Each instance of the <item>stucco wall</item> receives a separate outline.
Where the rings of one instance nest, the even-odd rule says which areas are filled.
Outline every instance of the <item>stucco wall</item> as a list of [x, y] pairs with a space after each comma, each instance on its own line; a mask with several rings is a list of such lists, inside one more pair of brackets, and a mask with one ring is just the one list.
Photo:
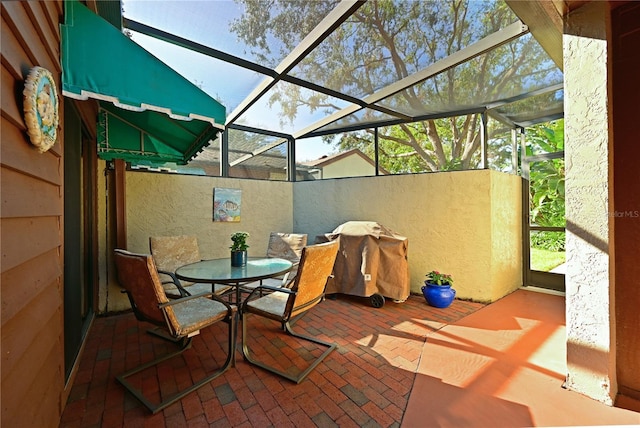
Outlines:
[[609, 217], [609, 111], [607, 47], [609, 8], [606, 2], [591, 2], [569, 15], [565, 25], [563, 40], [565, 107], [566, 210], [567, 225], [566, 244], [567, 253], [566, 296], [568, 387], [607, 404], [612, 404], [617, 390], [615, 374], [615, 327], [610, 276], [609, 239], [610, 232]]
[[493, 171], [484, 170], [412, 175], [368, 177], [296, 183], [294, 187], [294, 228], [309, 234], [310, 238], [330, 232], [345, 221], [377, 221], [409, 239], [409, 259], [412, 292], [419, 293], [426, 273], [434, 269], [453, 275], [458, 297], [480, 301], [493, 301], [522, 285], [521, 216], [521, 178]]
[[515, 290], [513, 284], [522, 285], [523, 276], [522, 229], [522, 196], [523, 182], [521, 178], [516, 176], [498, 173], [491, 173], [491, 221], [492, 233], [491, 237], [492, 267], [491, 274], [492, 294], [490, 300], [494, 301]]
[[[216, 258], [229, 256], [230, 234], [240, 230], [249, 232], [249, 256], [266, 255], [269, 231], [293, 232], [293, 220], [292, 183], [194, 176], [140, 172], [127, 172], [126, 177], [126, 213], [128, 250], [136, 252], [149, 253], [149, 236], [197, 234], [202, 258]], [[212, 222], [213, 192], [215, 187], [242, 189], [241, 218], [240, 223]], [[119, 293], [120, 288], [116, 282], [115, 274], [111, 274], [109, 282], [107, 311], [128, 310], [129, 304], [126, 298]]]
[[[409, 259], [412, 292], [420, 294], [426, 272], [436, 269], [453, 275], [458, 297], [483, 302], [495, 301], [522, 285], [521, 216], [521, 178], [489, 170], [395, 176], [363, 177], [291, 183], [133, 172], [126, 174], [127, 249], [138, 252], [149, 252], [148, 237], [155, 235], [197, 234], [203, 258], [228, 257], [229, 236], [233, 231], [244, 230], [251, 234], [249, 255], [265, 254], [270, 231], [308, 233], [311, 244], [316, 236], [333, 231], [338, 225], [351, 220], [376, 221], [409, 238]], [[238, 223], [212, 222], [213, 187], [242, 188], [242, 221]], [[109, 311], [125, 310], [129, 306], [112, 274], [107, 298]]]
[[362, 176], [371, 176], [375, 175], [375, 167], [357, 154], [354, 154], [345, 158], [332, 163], [322, 168], [322, 177], [325, 178], [345, 177]]
[[[292, 231], [293, 221], [292, 183], [190, 176], [133, 172], [126, 174], [127, 197], [126, 201], [127, 217], [127, 240], [130, 251], [149, 251], [148, 238], [154, 235], [166, 235], [197, 234], [201, 253], [204, 258], [227, 257], [229, 252], [230, 236], [233, 232], [240, 230], [249, 232], [250, 256], [266, 254], [269, 231]], [[215, 187], [242, 189], [241, 222], [213, 222], [213, 192]]]

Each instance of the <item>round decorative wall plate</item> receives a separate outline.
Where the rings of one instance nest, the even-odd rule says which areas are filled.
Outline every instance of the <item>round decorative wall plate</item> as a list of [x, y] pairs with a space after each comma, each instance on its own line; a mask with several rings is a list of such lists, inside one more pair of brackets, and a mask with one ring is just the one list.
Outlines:
[[37, 147], [40, 152], [43, 153], [50, 149], [56, 142], [59, 119], [59, 103], [56, 85], [52, 75], [47, 69], [37, 66], [31, 69], [25, 83], [23, 94], [24, 96], [24, 117], [27, 128], [27, 132], [33, 145]]

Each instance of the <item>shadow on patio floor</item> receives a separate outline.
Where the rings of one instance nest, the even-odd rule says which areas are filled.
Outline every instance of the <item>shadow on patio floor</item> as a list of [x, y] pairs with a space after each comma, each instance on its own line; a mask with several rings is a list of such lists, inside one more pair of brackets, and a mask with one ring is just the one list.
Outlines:
[[583, 426], [636, 425], [640, 423], [640, 414], [619, 408], [610, 407], [562, 387], [566, 377], [565, 298], [561, 296], [524, 290], [519, 290], [455, 323], [446, 326], [428, 337], [418, 369], [418, 373], [403, 420], [403, 426], [412, 427], [434, 426], [477, 427]]
[[[327, 299], [295, 324], [294, 328], [337, 342], [339, 347], [298, 386], [244, 362], [238, 347], [236, 366], [214, 381], [155, 415], [151, 414], [114, 379], [116, 375], [171, 349], [175, 346], [145, 332], [150, 325], [137, 322], [132, 313], [96, 318], [91, 329], [75, 380], [61, 422], [61, 427], [180, 426], [279, 426], [399, 426], [413, 385], [426, 336], [447, 324], [458, 320], [484, 306], [473, 302], [455, 301], [447, 310], [429, 307], [422, 296], [412, 296], [404, 303], [389, 303], [378, 309], [372, 308], [365, 299], [339, 295], [335, 300]], [[226, 324], [220, 323], [202, 331], [194, 340], [192, 348], [184, 354], [143, 373], [140, 379], [148, 393], [157, 393], [158, 389], [168, 393], [218, 367], [224, 360]], [[272, 354], [279, 351], [288, 338], [279, 332], [279, 324], [252, 316], [249, 320], [250, 331]]]
[[[485, 305], [457, 300], [447, 310], [429, 307], [422, 296], [412, 296], [404, 303], [388, 303], [380, 309], [371, 308], [367, 299], [344, 296], [324, 301], [295, 324], [294, 329], [337, 342], [339, 347], [298, 386], [244, 362], [238, 348], [236, 367], [154, 416], [116, 382], [115, 375], [170, 349], [173, 345], [146, 333], [148, 325], [137, 322], [131, 313], [98, 318], [94, 321], [62, 419], [60, 427], [183, 426], [265, 427], [350, 426], [518, 426], [563, 425], [567, 419], [542, 416], [559, 404], [558, 395], [571, 398], [566, 404], [582, 406], [604, 416], [593, 419], [595, 423], [640, 421], [637, 413], [608, 407], [561, 388], [564, 375], [564, 344], [559, 339], [564, 327], [564, 301], [563, 297], [543, 295], [550, 312], [539, 311], [546, 320], [523, 317], [521, 295], [530, 296], [532, 292], [521, 290], [481, 310]], [[223, 361], [227, 326], [221, 323], [202, 331], [193, 341], [193, 347], [184, 354], [142, 374], [139, 380], [148, 394], [168, 393], [220, 366]], [[251, 317], [249, 327], [256, 344], [277, 360], [294, 361], [290, 356], [292, 342], [280, 332], [278, 323]], [[534, 377], [523, 376], [522, 372], [535, 374], [544, 387], [558, 391], [536, 398], [533, 391], [523, 399], [509, 392], [519, 387], [508, 379], [529, 383], [519, 388], [527, 391]], [[318, 350], [308, 347], [304, 352], [313, 356]], [[564, 413], [591, 413], [580, 408]]]

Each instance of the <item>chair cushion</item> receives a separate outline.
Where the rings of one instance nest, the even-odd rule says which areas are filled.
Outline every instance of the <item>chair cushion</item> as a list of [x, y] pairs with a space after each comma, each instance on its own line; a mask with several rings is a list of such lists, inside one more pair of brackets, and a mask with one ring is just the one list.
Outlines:
[[[290, 281], [297, 275], [298, 265], [302, 253], [302, 249], [307, 245], [307, 234], [280, 233], [276, 232], [271, 232], [267, 252], [267, 257], [282, 258], [290, 261], [295, 264], [287, 276]], [[280, 284], [268, 284], [275, 286], [281, 286], [284, 277], [282, 276], [273, 279], [280, 279]]]
[[284, 292], [274, 291], [274, 292], [254, 300], [247, 302], [247, 307], [249, 307], [249, 311], [255, 313], [272, 318], [277, 317], [275, 318], [281, 319], [284, 315], [287, 301], [290, 295]]
[[[151, 253], [158, 269], [162, 271], [175, 272], [176, 269], [186, 264], [197, 262], [201, 260], [197, 238], [197, 236], [187, 235], [181, 236], [172, 236], [150, 237], [149, 241]], [[160, 273], [160, 279], [163, 282], [172, 280], [169, 276]], [[184, 287], [191, 285], [189, 282], [181, 282]]]
[[223, 303], [203, 297], [181, 302], [166, 308], [169, 315], [172, 310], [176, 321], [171, 325], [176, 329], [175, 336], [184, 336], [199, 330], [225, 318], [227, 314], [227, 309]]
[[267, 257], [282, 258], [295, 263], [299, 262], [301, 256], [302, 250], [307, 244], [307, 234], [280, 233], [276, 232], [271, 232], [267, 252]]
[[150, 255], [132, 253], [128, 251], [117, 248], [114, 252], [118, 280], [120, 284], [127, 291], [137, 318], [146, 320], [158, 325], [164, 325], [166, 321], [162, 312], [157, 304], [169, 302], [167, 298], [160, 282], [153, 259]]

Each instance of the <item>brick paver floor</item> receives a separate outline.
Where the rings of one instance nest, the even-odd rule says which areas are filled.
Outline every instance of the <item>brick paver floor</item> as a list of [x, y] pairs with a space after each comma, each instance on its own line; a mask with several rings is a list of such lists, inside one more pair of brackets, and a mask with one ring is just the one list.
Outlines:
[[[482, 304], [457, 300], [447, 309], [429, 307], [422, 296], [413, 295], [404, 303], [387, 302], [382, 308], [373, 309], [365, 298], [339, 295], [334, 299], [328, 299], [310, 311], [294, 325], [294, 330], [335, 342], [339, 345], [299, 386], [242, 360], [239, 337], [235, 367], [180, 401], [153, 415], [115, 380], [116, 375], [175, 348], [173, 344], [146, 333], [150, 325], [136, 321], [132, 313], [96, 318], [92, 326], [61, 421], [60, 427], [302, 427], [315, 426], [326, 427], [399, 426], [411, 392], [424, 343], [429, 334], [481, 308]], [[143, 386], [146, 393], [159, 398], [161, 394], [169, 394], [214, 370], [224, 362], [227, 325], [219, 322], [194, 338], [192, 347], [179, 356], [135, 376], [130, 380]], [[283, 335], [278, 323], [253, 316], [249, 320], [250, 344], [260, 359], [302, 367], [307, 360], [323, 350]], [[296, 367], [282, 367], [295, 372]]]

